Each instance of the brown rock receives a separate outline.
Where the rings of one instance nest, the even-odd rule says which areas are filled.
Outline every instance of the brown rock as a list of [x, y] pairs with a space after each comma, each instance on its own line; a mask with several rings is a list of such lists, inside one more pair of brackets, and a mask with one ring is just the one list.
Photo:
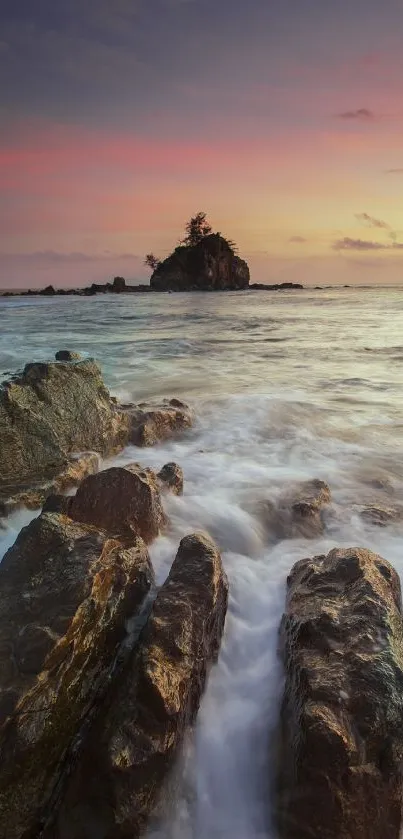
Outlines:
[[226, 613], [228, 586], [218, 550], [208, 537], [197, 534], [183, 539], [167, 581], [159, 591], [138, 652], [132, 658], [109, 697], [109, 702], [93, 727], [66, 792], [56, 824], [47, 836], [57, 839], [82, 839], [93, 835], [113, 839], [135, 839], [143, 830], [159, 796], [163, 782], [173, 764], [183, 735], [195, 718], [206, 679], [209, 663], [217, 658]]
[[193, 423], [193, 415], [188, 406], [176, 399], [163, 401], [160, 405], [153, 405], [144, 403], [137, 406], [125, 406], [130, 418], [131, 424], [130, 443], [142, 447], [155, 445], [157, 443], [170, 438], [190, 428]]
[[299, 538], [316, 538], [324, 533], [324, 519], [323, 514], [324, 510], [331, 500], [331, 493], [327, 484], [319, 479], [314, 479], [300, 483], [281, 496], [277, 504], [271, 501], [259, 502], [258, 513], [269, 535], [276, 539]]
[[375, 526], [384, 527], [394, 522], [402, 521], [403, 517], [403, 508], [387, 507], [374, 505], [366, 507], [360, 511], [360, 515], [366, 522]]
[[120, 411], [112, 401], [102, 379], [99, 367], [91, 359], [74, 363], [60, 362], [28, 364], [21, 375], [6, 382], [0, 387], [0, 494], [9, 497], [40, 482], [50, 481], [67, 467], [72, 453], [92, 450], [104, 455], [110, 454], [122, 448], [128, 441], [130, 422], [125, 412]]
[[69, 507], [71, 500], [69, 496], [58, 494], [50, 494], [46, 499], [42, 508], [42, 513], [48, 512], [55, 513], [61, 513], [64, 515], [68, 515]]
[[286, 609], [281, 628], [281, 648], [286, 670], [286, 681], [281, 714], [278, 818], [281, 839], [396, 839], [400, 836], [402, 804], [403, 712], [403, 628], [399, 577], [389, 563], [369, 551], [354, 548], [345, 550], [333, 550], [329, 555], [303, 560], [295, 565], [288, 580]]
[[183, 494], [184, 478], [182, 468], [174, 463], [169, 463], [164, 465], [157, 476], [159, 482], [162, 489], [166, 489], [179, 496]]
[[80, 485], [69, 505], [69, 514], [74, 520], [88, 523], [106, 529], [109, 533], [128, 535], [137, 533], [148, 543], [157, 537], [167, 520], [163, 511], [156, 474], [134, 463], [121, 467], [113, 467], [85, 479]]
[[153, 578], [152, 570], [144, 541], [134, 536], [126, 542], [110, 538], [105, 532], [74, 522], [62, 515], [45, 513], [22, 530], [15, 544], [6, 554], [0, 567], [0, 583], [2, 594], [0, 605], [0, 716], [0, 835], [12, 839], [38, 835], [49, 805], [60, 783], [69, 750], [76, 750], [83, 722], [88, 722], [107, 686], [119, 646], [126, 635], [125, 620], [140, 613]]
[[49, 496], [58, 494], [78, 485], [85, 477], [98, 471], [100, 459], [96, 452], [85, 452], [71, 458], [61, 472], [48, 480], [38, 482], [24, 488], [20, 487], [11, 497], [0, 497], [0, 515], [7, 515], [14, 509], [23, 506], [33, 510], [39, 510]]

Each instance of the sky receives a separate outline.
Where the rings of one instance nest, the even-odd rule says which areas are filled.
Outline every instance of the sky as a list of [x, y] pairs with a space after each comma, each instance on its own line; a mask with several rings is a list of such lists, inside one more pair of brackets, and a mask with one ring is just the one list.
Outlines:
[[403, 283], [403, 0], [153, 0], [0, 0], [0, 287], [79, 286], [121, 275], [134, 282], [149, 278], [143, 257], [150, 250], [162, 259], [178, 242], [188, 218], [200, 209], [206, 212], [214, 229], [235, 240], [255, 282], [301, 282], [314, 285], [343, 284]]

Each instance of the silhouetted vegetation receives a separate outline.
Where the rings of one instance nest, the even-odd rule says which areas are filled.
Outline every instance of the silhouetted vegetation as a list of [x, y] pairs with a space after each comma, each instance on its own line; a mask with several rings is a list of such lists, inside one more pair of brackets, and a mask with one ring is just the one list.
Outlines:
[[195, 246], [205, 237], [212, 233], [212, 226], [208, 223], [206, 213], [200, 211], [188, 221], [185, 227], [186, 236], [184, 238], [181, 243], [186, 246]]
[[154, 272], [158, 267], [161, 263], [159, 259], [158, 259], [154, 254], [150, 253], [146, 255], [145, 259], [144, 264], [148, 267]]

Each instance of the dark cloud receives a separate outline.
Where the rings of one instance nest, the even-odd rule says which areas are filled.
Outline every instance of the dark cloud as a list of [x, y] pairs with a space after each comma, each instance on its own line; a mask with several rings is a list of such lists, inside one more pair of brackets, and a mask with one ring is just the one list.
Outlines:
[[402, 175], [403, 173], [403, 167], [401, 168], [393, 168], [385, 170], [385, 173], [388, 174], [393, 174]]
[[334, 242], [332, 246], [334, 250], [338, 251], [345, 250], [367, 251], [374, 250], [382, 250], [390, 246], [375, 242], [359, 239], [355, 239], [348, 237], [344, 237], [343, 239], [339, 239]]
[[345, 238], [336, 240], [332, 245], [333, 250], [340, 251], [366, 251], [403, 250], [403, 243], [393, 242], [393, 244], [385, 244], [369, 240], [355, 239], [348, 237], [343, 237]]
[[376, 118], [374, 113], [370, 110], [366, 108], [359, 108], [359, 109], [347, 111], [337, 114], [337, 117], [344, 120], [372, 121]]
[[367, 225], [371, 227], [380, 229], [391, 230], [390, 225], [386, 222], [382, 220], [375, 218], [364, 212], [364, 213], [355, 214], [355, 216], [358, 220], [363, 222]]
[[298, 235], [296, 235], [289, 238], [289, 243], [294, 243], [299, 244], [306, 243], [307, 239], [303, 237]]

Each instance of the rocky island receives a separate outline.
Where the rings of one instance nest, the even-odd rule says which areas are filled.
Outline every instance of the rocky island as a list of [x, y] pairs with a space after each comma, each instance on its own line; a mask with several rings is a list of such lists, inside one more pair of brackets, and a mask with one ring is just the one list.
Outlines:
[[151, 253], [146, 256], [145, 263], [152, 271], [150, 284], [129, 285], [123, 277], [117, 276], [110, 282], [103, 284], [94, 283], [81, 289], [56, 289], [52, 284], [39, 291], [5, 292], [2, 296], [6, 297], [39, 295], [44, 296], [68, 295], [91, 296], [98, 294], [144, 293], [161, 292], [188, 292], [203, 291], [214, 292], [248, 290], [273, 291], [282, 290], [303, 289], [303, 285], [294, 283], [267, 284], [259, 283], [250, 284], [250, 272], [247, 262], [237, 255], [235, 244], [218, 232], [214, 233], [203, 212], [199, 212], [187, 223], [185, 237], [169, 256], [162, 260]]

